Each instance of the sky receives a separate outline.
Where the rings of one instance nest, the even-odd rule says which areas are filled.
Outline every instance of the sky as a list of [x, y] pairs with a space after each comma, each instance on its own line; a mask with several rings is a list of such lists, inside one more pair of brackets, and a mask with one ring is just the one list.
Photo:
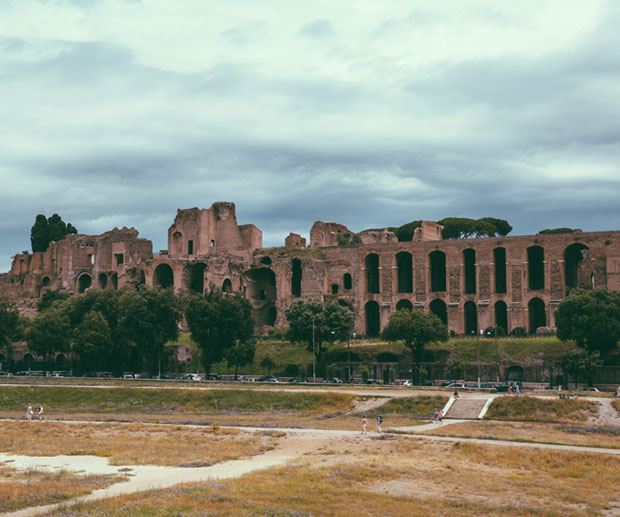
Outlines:
[[264, 246], [281, 246], [290, 231], [307, 236], [314, 220], [337, 221], [355, 231], [447, 217], [495, 217], [509, 220], [515, 235], [532, 234], [546, 228], [569, 227], [587, 231], [620, 230], [620, 2], [613, 0], [521, 0], [515, 3], [492, 0], [357, 0], [292, 2], [281, 0], [0, 0], [0, 272], [10, 269], [10, 256], [30, 248], [30, 230], [37, 214], [59, 214], [82, 233], [99, 234], [116, 227], [134, 227], [159, 250], [167, 248], [167, 233], [178, 208], [207, 207], [219, 200], [236, 202], [238, 223], [261, 227]]

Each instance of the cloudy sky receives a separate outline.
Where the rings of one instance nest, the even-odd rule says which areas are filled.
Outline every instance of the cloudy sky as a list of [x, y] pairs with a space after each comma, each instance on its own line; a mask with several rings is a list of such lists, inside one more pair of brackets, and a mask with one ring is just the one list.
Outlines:
[[208, 207], [215, 201], [235, 201], [239, 223], [254, 223], [263, 230], [265, 246], [281, 245], [289, 231], [307, 234], [314, 220], [339, 221], [353, 230], [402, 224], [415, 219], [492, 216], [510, 220], [516, 235], [564, 225], [594, 231], [620, 228], [620, 2], [613, 0], [521, 0], [515, 3], [492, 0], [340, 0], [0, 0], [0, 271], [9, 270], [11, 254], [30, 248], [29, 233], [37, 213], [58, 213], [84, 233], [100, 233], [116, 226], [133, 226], [154, 243], [154, 250], [165, 249], [167, 230], [178, 208]]

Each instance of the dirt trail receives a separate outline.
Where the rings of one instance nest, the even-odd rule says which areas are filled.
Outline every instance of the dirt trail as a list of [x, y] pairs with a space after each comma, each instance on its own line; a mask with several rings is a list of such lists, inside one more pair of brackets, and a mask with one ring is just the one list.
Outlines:
[[589, 400], [594, 400], [599, 403], [599, 411], [598, 416], [593, 419], [593, 423], [611, 425], [620, 427], [620, 415], [612, 405], [612, 399], [595, 399], [593, 398]]

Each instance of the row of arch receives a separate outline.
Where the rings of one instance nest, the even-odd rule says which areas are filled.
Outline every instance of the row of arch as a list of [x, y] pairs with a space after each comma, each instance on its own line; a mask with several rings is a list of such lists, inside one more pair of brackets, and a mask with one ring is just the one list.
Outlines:
[[[544, 301], [539, 298], [532, 298], [528, 303], [529, 327], [529, 333], [535, 333], [538, 328], [547, 326], [547, 312]], [[379, 304], [372, 299], [366, 303], [364, 308], [365, 312], [366, 334], [371, 337], [379, 334], [381, 329]], [[463, 327], [466, 335], [476, 334], [479, 330], [477, 305], [472, 301], [467, 301], [463, 306]], [[500, 300], [494, 304], [494, 324], [509, 332], [508, 320], [508, 308], [505, 302]], [[440, 299], [433, 299], [429, 305], [429, 311], [437, 316], [444, 324], [448, 326], [448, 312], [446, 303]], [[414, 310], [413, 304], [408, 299], [402, 299], [396, 305], [396, 310], [406, 309]]]
[[[584, 258], [584, 252], [590, 248], [580, 243], [574, 243], [566, 248], [564, 252], [565, 284], [567, 288], [578, 287], [584, 280], [580, 278], [579, 271]], [[528, 286], [530, 290], [540, 290], [545, 288], [545, 257], [544, 248], [536, 245], [527, 248], [527, 258]], [[443, 292], [447, 291], [446, 264], [446, 255], [444, 251], [436, 250], [428, 254], [428, 266], [430, 273], [430, 292]], [[397, 274], [397, 293], [413, 293], [413, 258], [411, 253], [404, 251], [395, 254], [395, 259]], [[464, 294], [475, 294], [477, 282], [476, 275], [476, 249], [468, 248], [462, 251], [464, 284]], [[507, 284], [506, 249], [502, 247], [496, 247], [493, 251], [494, 277], [495, 293], [502, 294], [507, 292]], [[365, 258], [366, 280], [366, 292], [377, 295], [380, 291], [380, 259], [378, 253], [370, 253]]]

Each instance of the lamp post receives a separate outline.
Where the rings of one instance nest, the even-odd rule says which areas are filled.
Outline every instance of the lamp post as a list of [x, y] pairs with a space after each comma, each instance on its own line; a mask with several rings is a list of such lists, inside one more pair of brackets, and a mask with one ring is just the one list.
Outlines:
[[477, 383], [479, 389], [480, 387], [480, 339], [480, 335], [478, 331], [476, 329], [475, 334], [476, 332], [477, 350]]
[[315, 324], [313, 320], [312, 325], [312, 342], [313, 362], [313, 383], [316, 382], [316, 365], [315, 344]]
[[495, 325], [494, 328], [495, 353], [496, 357], [496, 380], [498, 384], [500, 381], [500, 366], [498, 348], [497, 329], [497, 325]]

